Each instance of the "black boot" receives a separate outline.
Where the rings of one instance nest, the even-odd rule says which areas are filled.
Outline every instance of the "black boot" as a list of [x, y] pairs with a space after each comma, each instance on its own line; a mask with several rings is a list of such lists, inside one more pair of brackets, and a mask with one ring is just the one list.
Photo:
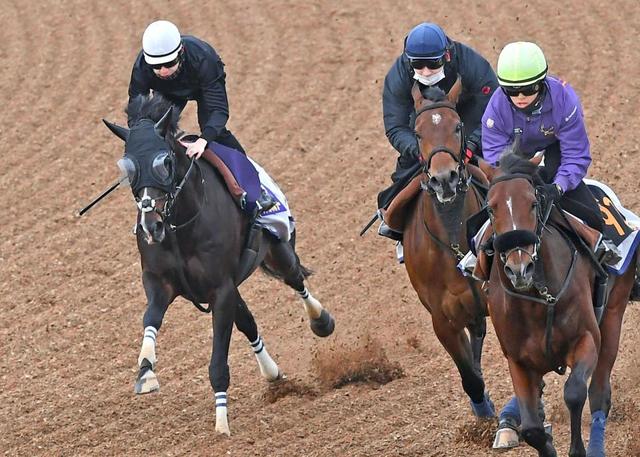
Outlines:
[[392, 229], [383, 221], [382, 221], [379, 227], [378, 234], [385, 237], [389, 238], [395, 241], [403, 241], [403, 232], [398, 232]]
[[634, 283], [631, 292], [630, 296], [630, 300], [635, 301], [640, 301], [640, 276], [636, 270], [636, 276], [635, 274]]

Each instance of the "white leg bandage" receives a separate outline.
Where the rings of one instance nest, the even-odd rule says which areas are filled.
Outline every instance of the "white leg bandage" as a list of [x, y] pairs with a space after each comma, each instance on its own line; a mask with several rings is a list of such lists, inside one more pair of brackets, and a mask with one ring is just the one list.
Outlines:
[[138, 360], [138, 365], [140, 366], [144, 358], [148, 359], [152, 364], [154, 368], [157, 361], [155, 350], [156, 345], [157, 329], [151, 326], [145, 327], [144, 333], [141, 351]]
[[305, 286], [303, 292], [297, 292], [304, 301], [304, 307], [307, 314], [311, 319], [318, 319], [320, 316], [323, 308], [319, 301], [314, 298]]
[[255, 341], [250, 343], [256, 357], [261, 374], [266, 380], [272, 381], [279, 378], [279, 369], [277, 365], [273, 360], [266, 349], [266, 348], [260, 335], [258, 337]]
[[216, 414], [216, 424], [215, 428], [218, 433], [223, 433], [230, 437], [230, 431], [228, 423], [227, 408], [227, 392], [215, 392]]

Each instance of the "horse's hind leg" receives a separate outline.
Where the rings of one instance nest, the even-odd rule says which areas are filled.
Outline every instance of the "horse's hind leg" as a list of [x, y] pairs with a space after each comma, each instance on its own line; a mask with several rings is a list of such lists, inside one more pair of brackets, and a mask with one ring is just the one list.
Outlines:
[[582, 421], [582, 413], [587, 396], [587, 381], [593, 372], [597, 363], [598, 353], [596, 343], [591, 333], [586, 333], [578, 341], [573, 352], [573, 356], [568, 356], [575, 361], [571, 367], [571, 373], [565, 383], [564, 390], [564, 400], [570, 412], [571, 436], [571, 441], [569, 455], [572, 457], [584, 457], [586, 454], [582, 437], [581, 423]]
[[235, 319], [236, 326], [247, 338], [256, 357], [262, 376], [269, 381], [273, 381], [282, 377], [278, 367], [269, 354], [259, 333], [253, 316], [242, 298], [237, 307]]
[[143, 273], [143, 284], [147, 298], [147, 307], [144, 314], [143, 321], [144, 332], [141, 350], [138, 359], [139, 370], [134, 389], [134, 393], [139, 394], [149, 393], [159, 389], [159, 383], [154, 372], [155, 366], [157, 360], [155, 351], [157, 334], [161, 326], [164, 315], [171, 301], [175, 298], [175, 294], [172, 288], [155, 276], [147, 273]]
[[588, 457], [600, 457], [605, 455], [605, 427], [611, 404], [611, 390], [610, 375], [617, 356], [624, 311], [628, 300], [623, 291], [629, 288], [617, 284], [609, 300], [609, 304], [600, 326], [601, 336], [601, 346], [597, 364], [591, 379], [588, 393], [592, 419], [587, 452]]
[[301, 264], [294, 248], [295, 244], [295, 231], [290, 242], [284, 242], [271, 238], [270, 248], [265, 258], [265, 263], [268, 271], [272, 269], [271, 273], [280, 278], [290, 287], [296, 291], [303, 301], [305, 310], [310, 319], [310, 325], [313, 332], [318, 336], [325, 337], [329, 335], [333, 332], [335, 325], [335, 320], [331, 315], [311, 293], [304, 284], [304, 279], [312, 273]]

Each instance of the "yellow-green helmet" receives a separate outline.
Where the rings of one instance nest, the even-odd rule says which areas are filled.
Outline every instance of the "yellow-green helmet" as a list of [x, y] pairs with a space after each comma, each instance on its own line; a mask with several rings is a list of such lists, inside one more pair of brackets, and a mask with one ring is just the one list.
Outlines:
[[548, 67], [545, 57], [539, 46], [534, 43], [528, 42], [514, 42], [506, 45], [501, 52], [498, 59], [497, 68], [497, 73], [498, 81], [501, 86], [524, 86], [529, 85], [544, 79], [547, 73]]

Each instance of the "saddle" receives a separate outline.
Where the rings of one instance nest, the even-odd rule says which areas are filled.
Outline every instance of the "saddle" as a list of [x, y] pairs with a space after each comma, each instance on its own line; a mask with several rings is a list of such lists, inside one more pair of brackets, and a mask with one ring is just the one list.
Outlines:
[[[393, 230], [402, 233], [407, 219], [407, 212], [414, 200], [421, 190], [422, 175], [418, 175], [411, 180], [407, 186], [398, 193], [393, 199], [386, 210], [381, 209], [380, 213], [385, 223]], [[479, 168], [471, 164], [467, 164], [466, 166], [472, 177], [472, 183], [479, 183], [480, 189], [484, 186], [488, 187], [489, 184], [485, 175]], [[478, 190], [482, 193], [482, 190]]]

